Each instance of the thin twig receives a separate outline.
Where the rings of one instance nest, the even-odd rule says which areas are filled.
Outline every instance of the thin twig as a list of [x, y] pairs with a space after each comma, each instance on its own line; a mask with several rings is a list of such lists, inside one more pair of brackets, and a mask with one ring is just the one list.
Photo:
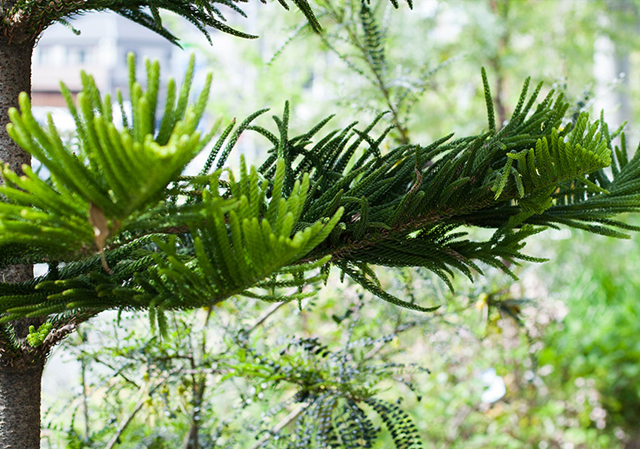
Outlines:
[[280, 308], [288, 302], [281, 302], [274, 304], [268, 309], [255, 321], [253, 325], [244, 331], [247, 335], [251, 333], [255, 330], [260, 326]]
[[270, 439], [272, 435], [281, 431], [281, 430], [292, 422], [305, 411], [307, 410], [313, 402], [312, 402], [294, 410], [282, 420], [270, 431], [256, 442], [250, 449], [260, 449], [262, 445]]
[[177, 368], [168, 372], [162, 377], [157, 382], [154, 386], [147, 391], [146, 386], [141, 388], [139, 400], [130, 415], [121, 423], [116, 432], [104, 449], [113, 449], [119, 442], [121, 436], [136, 415], [142, 408], [148, 396], [150, 396], [173, 374], [180, 370]]
[[[403, 126], [398, 109], [391, 98], [391, 93], [382, 73], [379, 72], [368, 56], [369, 54], [366, 47], [359, 39], [357, 33], [348, 22], [341, 22], [338, 14], [331, 3], [327, 0], [326, 7], [330, 9], [330, 12], [336, 22], [340, 23], [349, 36], [351, 44], [362, 54], [362, 58], [374, 76], [373, 81], [370, 77], [366, 77], [381, 93], [388, 108], [392, 114], [392, 118], [393, 123], [400, 134], [400, 142], [407, 145], [409, 142], [408, 130]], [[337, 54], [343, 60], [347, 59], [332, 46], [328, 47]]]

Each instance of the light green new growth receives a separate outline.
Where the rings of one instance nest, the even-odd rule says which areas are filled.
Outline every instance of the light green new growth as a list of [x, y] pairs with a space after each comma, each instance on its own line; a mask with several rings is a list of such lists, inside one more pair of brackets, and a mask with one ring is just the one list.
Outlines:
[[27, 340], [30, 346], [35, 348], [41, 346], [53, 327], [51, 323], [48, 322], [44, 323], [36, 330], [34, 325], [29, 327], [29, 333], [27, 336]]
[[[188, 106], [194, 60], [192, 57], [183, 86], [176, 102], [174, 81], [169, 80], [167, 100], [159, 129], [155, 129], [160, 72], [158, 62], [147, 63], [147, 92], [135, 81], [130, 86], [133, 108], [131, 126], [124, 122], [120, 125], [114, 122], [111, 98], [107, 94], [102, 100], [92, 77], [82, 73], [83, 89], [77, 96], [77, 108], [68, 89], [62, 84], [62, 90], [77, 127], [78, 149], [63, 142], [50, 116], [46, 127], [41, 126], [32, 115], [30, 102], [26, 93], [20, 96], [20, 112], [15, 109], [9, 111], [12, 122], [6, 129], [15, 141], [50, 171], [51, 177], [48, 183], [39, 179], [27, 165], [23, 167], [26, 176], [19, 177], [5, 167], [3, 174], [5, 185], [0, 187], [0, 193], [12, 199], [12, 203], [1, 203], [0, 244], [8, 242], [23, 242], [63, 256], [89, 251], [94, 240], [99, 249], [103, 248], [105, 239], [127, 229], [128, 221], [135, 220], [134, 215], [153, 206], [163, 199], [166, 187], [207, 144], [213, 133], [202, 136], [196, 129], [203, 115], [211, 83], [210, 73], [197, 103]], [[133, 55], [129, 55], [129, 66], [133, 72], [136, 64]]]

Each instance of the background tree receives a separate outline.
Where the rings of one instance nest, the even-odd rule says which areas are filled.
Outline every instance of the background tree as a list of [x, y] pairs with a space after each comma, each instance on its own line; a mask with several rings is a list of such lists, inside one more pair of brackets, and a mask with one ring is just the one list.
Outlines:
[[[629, 10], [616, 9], [616, 1], [564, 1], [561, 5], [553, 1], [470, 2], [456, 0], [443, 3], [428, 2], [390, 14], [386, 2], [372, 2], [371, 7], [385, 43], [386, 82], [390, 88], [419, 94], [418, 102], [412, 99], [412, 114], [404, 114], [414, 142], [424, 142], [438, 138], [444, 129], [467, 135], [484, 126], [484, 118], [475, 112], [484, 104], [483, 90], [472, 75], [480, 65], [486, 67], [494, 94], [498, 97], [497, 78], [503, 78], [500, 94], [508, 116], [517, 102], [523, 79], [529, 76], [563, 92], [572, 104], [584, 103], [596, 113], [604, 108], [615, 127], [628, 120], [627, 133], [634, 143], [638, 138], [634, 124], [638, 87], [633, 78], [638, 43], [633, 2], [628, 2]], [[300, 117], [322, 118], [322, 111], [332, 111], [332, 104], [340, 104], [335, 117], [346, 126], [354, 115], [372, 118], [389, 108], [381, 92], [368, 80], [348, 65], [353, 64], [360, 72], [369, 70], [360, 51], [340, 29], [350, 27], [361, 42], [364, 38], [358, 1], [318, 2], [316, 9], [322, 17], [324, 32], [318, 39], [290, 15], [260, 15], [258, 22], [259, 29], [280, 28], [286, 37], [278, 38], [270, 32], [257, 47], [248, 42], [238, 48], [248, 66], [256, 64], [255, 88], [235, 88], [233, 78], [224, 83], [228, 90], [218, 92], [216, 107], [233, 115], [242, 116], [249, 113], [235, 98], [257, 98], [258, 104], [277, 104], [289, 98], [296, 100], [291, 109]], [[596, 42], [611, 40], [616, 53], [632, 62], [626, 70], [616, 69], [601, 60], [603, 54]], [[631, 115], [620, 117], [618, 106], [623, 96], [631, 103]], [[594, 57], [598, 60], [598, 68], [611, 67], [611, 74], [595, 75]], [[349, 63], [335, 56], [335, 52], [322, 43], [326, 39], [333, 48], [349, 58]], [[499, 51], [503, 31], [510, 36], [504, 48]], [[314, 113], [304, 106], [310, 102], [322, 105]], [[326, 5], [331, 5], [341, 19], [336, 22]], [[495, 72], [491, 61], [497, 58], [502, 72]], [[303, 67], [296, 63], [301, 57], [306, 62]], [[383, 120], [390, 123], [393, 115], [389, 114]], [[406, 45], [420, 40], [424, 45]], [[505, 4], [494, 11], [492, 6]], [[506, 17], [499, 12], [506, 8]]]
[[[322, 278], [329, 260], [365, 288], [390, 302], [423, 311], [424, 307], [396, 298], [381, 289], [368, 265], [424, 266], [448, 281], [453, 267], [469, 275], [479, 260], [509, 270], [503, 261], [521, 257], [522, 240], [536, 231], [532, 226], [559, 223], [616, 236], [628, 225], [610, 219], [616, 213], [636, 210], [636, 160], [628, 160], [624, 146], [615, 153], [613, 180], [602, 169], [611, 164], [611, 137], [604, 122], [589, 124], [584, 114], [558, 131], [568, 104], [550, 96], [532, 111], [537, 92], [529, 99], [525, 89], [508, 125], [498, 131], [486, 79], [485, 90], [489, 112], [489, 132], [450, 142], [446, 138], [426, 147], [406, 145], [382, 155], [378, 148], [381, 138], [371, 136], [372, 126], [358, 132], [354, 129], [336, 130], [307, 150], [320, 126], [300, 136], [288, 138], [289, 110], [276, 120], [278, 134], [253, 126], [274, 145], [267, 160], [258, 170], [242, 166], [239, 181], [209, 171], [228, 137], [230, 141], [216, 161], [221, 169], [238, 135], [231, 124], [218, 140], [200, 178], [178, 178], [179, 171], [208, 141], [195, 132], [206, 101], [206, 91], [191, 109], [187, 109], [189, 74], [176, 104], [171, 92], [159, 130], [154, 129], [159, 68], [149, 63], [147, 89], [144, 93], [131, 74], [131, 93], [134, 105], [132, 124], [125, 122], [121, 131], [112, 125], [111, 100], [102, 99], [88, 76], [77, 109], [69, 102], [78, 124], [80, 155], [61, 145], [52, 124], [45, 130], [32, 119], [27, 96], [21, 96], [21, 113], [13, 110], [10, 135], [47, 167], [53, 177], [43, 183], [25, 167], [25, 179], [6, 169], [2, 218], [5, 265], [43, 260], [51, 265], [46, 277], [20, 284], [3, 283], [4, 322], [10, 323], [22, 317], [48, 316], [46, 323], [31, 329], [27, 344], [16, 340], [15, 325], [5, 326], [6, 354], [44, 353], [57, 338], [100, 310], [115, 308], [148, 309], [161, 331], [164, 327], [163, 310], [213, 305], [236, 292], [268, 300], [297, 299], [307, 296], [303, 286]], [[463, 224], [497, 228], [491, 240], [474, 242], [453, 231]], [[157, 167], [146, 179], [136, 172]], [[278, 289], [295, 288], [294, 294], [282, 296]], [[126, 168], [131, 159], [139, 158], [135, 167]], [[240, 131], [250, 126], [250, 120], [240, 125]], [[34, 447], [32, 438], [24, 447]]]

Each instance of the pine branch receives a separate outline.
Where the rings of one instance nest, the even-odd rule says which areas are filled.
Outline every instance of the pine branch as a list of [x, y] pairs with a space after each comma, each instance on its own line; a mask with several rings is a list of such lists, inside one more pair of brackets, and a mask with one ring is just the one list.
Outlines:
[[[197, 0], [193, 1], [179, 0], [59, 0], [53, 1], [31, 0], [16, 0], [5, 6], [0, 3], [0, 32], [11, 40], [15, 35], [23, 39], [35, 40], [43, 30], [55, 22], [59, 22], [70, 27], [77, 34], [67, 20], [76, 15], [92, 11], [113, 11], [159, 34], [173, 43], [178, 45], [178, 38], [163, 25], [160, 10], [169, 11], [183, 17], [204, 34], [211, 44], [212, 41], [207, 27], [242, 38], [252, 39], [257, 37], [229, 26], [222, 7], [246, 18], [246, 14], [240, 6], [248, 0]], [[290, 0], [298, 10], [302, 12], [314, 32], [322, 33], [322, 27], [307, 0]], [[287, 0], [278, 0], [283, 9], [289, 9]], [[390, 0], [395, 8], [399, 6], [397, 0]], [[408, 5], [412, 8], [412, 0], [407, 0]], [[266, 4], [266, 0], [260, 1]]]
[[[191, 69], [179, 94], [170, 94], [160, 126], [154, 127], [159, 67], [147, 64], [148, 90], [144, 93], [131, 73], [133, 120], [118, 131], [113, 124], [109, 97], [102, 100], [91, 78], [86, 75], [78, 109], [69, 103], [76, 121], [82, 151], [77, 156], [63, 146], [52, 124], [42, 129], [31, 116], [26, 98], [22, 99], [22, 114], [12, 110], [11, 135], [48, 168], [53, 176], [45, 182], [25, 168], [25, 178], [5, 169], [4, 201], [0, 203], [0, 245], [8, 250], [3, 263], [9, 263], [23, 244], [36, 249], [29, 257], [48, 261], [54, 270], [48, 276], [20, 285], [0, 284], [0, 321], [52, 314], [79, 313], [89, 316], [105, 309], [149, 310], [152, 324], [164, 329], [164, 310], [209, 307], [235, 294], [273, 301], [301, 300], [313, 293], [304, 289], [325, 279], [332, 264], [365, 288], [388, 302], [422, 312], [434, 309], [395, 297], [383, 290], [370, 266], [425, 267], [451, 285], [451, 277], [459, 271], [471, 279], [482, 271], [481, 264], [497, 267], [512, 275], [509, 266], [519, 260], [541, 261], [521, 253], [527, 238], [549, 226], [567, 225], [621, 238], [636, 228], [614, 220], [617, 214], [640, 210], [640, 156], [628, 157], [623, 133], [620, 148], [614, 147], [604, 119], [592, 123], [584, 113], [571, 126], [562, 126], [568, 104], [552, 92], [534, 108], [540, 86], [528, 97], [528, 80], [508, 125], [485, 133], [454, 140], [449, 135], [427, 146], [402, 145], [383, 154], [380, 147], [390, 128], [373, 135], [380, 116], [361, 130], [356, 123], [318, 135], [327, 126], [330, 117], [299, 136], [291, 134], [288, 104], [281, 117], [275, 116], [276, 133], [252, 123], [264, 110], [253, 114], [234, 131], [234, 122], [221, 133], [199, 177], [180, 177], [179, 171], [213, 134], [201, 138], [196, 127], [206, 103], [206, 89], [193, 106], [187, 106]], [[221, 168], [243, 132], [250, 130], [260, 133], [271, 147], [266, 160], [259, 168], [249, 168], [241, 158], [239, 177]], [[473, 241], [459, 228], [463, 226], [493, 227], [494, 235], [486, 241]], [[58, 260], [74, 261], [56, 271]], [[166, 157], [176, 157], [177, 164], [168, 166]], [[612, 163], [612, 176], [604, 170]], [[220, 169], [209, 172], [215, 161]], [[491, 98], [485, 79], [487, 100]]]
[[[44, 29], [54, 22], [66, 22], [66, 19], [75, 15], [91, 11], [113, 11], [153, 31], [177, 44], [179, 39], [163, 25], [159, 10], [169, 11], [183, 17], [201, 31], [211, 43], [208, 27], [242, 38], [254, 38], [258, 37], [238, 30], [226, 24], [226, 18], [222, 11], [221, 6], [243, 16], [247, 16], [239, 6], [247, 0], [199, 0], [195, 1], [171, 0], [64, 0], [53, 2], [47, 2], [31, 0], [18, 0], [9, 11], [0, 11], [0, 18], [7, 18], [2, 23], [7, 34], [15, 33], [19, 30], [23, 33], [31, 33], [34, 38]], [[306, 0], [295, 1], [297, 7], [302, 10], [312, 25], [319, 31], [320, 27]]]

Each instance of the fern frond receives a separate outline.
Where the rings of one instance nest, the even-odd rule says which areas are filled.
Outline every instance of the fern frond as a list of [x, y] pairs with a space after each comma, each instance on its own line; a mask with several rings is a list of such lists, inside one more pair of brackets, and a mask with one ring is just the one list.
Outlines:
[[423, 447], [417, 428], [410, 416], [396, 405], [376, 398], [370, 398], [367, 402], [380, 416], [392, 435], [395, 446], [399, 449], [417, 449]]
[[360, 19], [363, 29], [364, 36], [365, 56], [367, 57], [369, 64], [376, 73], [383, 74], [386, 69], [386, 62], [384, 52], [383, 37], [382, 33], [377, 24], [370, 8], [367, 4], [363, 2], [360, 11]]

